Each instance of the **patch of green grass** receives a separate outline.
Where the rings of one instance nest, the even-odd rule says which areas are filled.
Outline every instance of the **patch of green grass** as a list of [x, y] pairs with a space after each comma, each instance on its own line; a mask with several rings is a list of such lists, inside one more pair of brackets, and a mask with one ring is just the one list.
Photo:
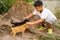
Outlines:
[[58, 12], [57, 10], [55, 14], [58, 19], [60, 19], [60, 10], [58, 10]]
[[53, 35], [48, 35], [48, 37], [44, 37], [44, 36], [38, 38], [38, 40], [57, 40], [59, 38], [57, 36]]
[[17, 0], [0, 0], [0, 9], [3, 13], [7, 12], [10, 8], [15, 2]]
[[54, 25], [58, 28], [60, 28], [60, 24], [58, 23], [57, 23]]

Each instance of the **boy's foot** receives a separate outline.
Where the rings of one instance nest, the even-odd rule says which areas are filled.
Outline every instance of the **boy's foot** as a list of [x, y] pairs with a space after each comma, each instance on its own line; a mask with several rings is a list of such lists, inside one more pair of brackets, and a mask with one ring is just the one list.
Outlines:
[[48, 29], [48, 34], [52, 34], [52, 29]]
[[37, 29], [41, 31], [47, 29], [44, 27], [39, 27], [41, 28]]

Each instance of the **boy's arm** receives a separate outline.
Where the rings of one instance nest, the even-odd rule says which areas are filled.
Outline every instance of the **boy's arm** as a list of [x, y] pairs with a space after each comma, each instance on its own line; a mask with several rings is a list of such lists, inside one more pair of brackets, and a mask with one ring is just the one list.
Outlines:
[[42, 24], [40, 23], [44, 22], [44, 20], [46, 19], [42, 18], [34, 22], [32, 23], [34, 24]]
[[32, 25], [40, 24], [46, 19], [42, 18], [38, 20], [33, 22], [27, 22], [27, 24]]
[[34, 16], [32, 12], [31, 14], [23, 18], [24, 19], [29, 19]]

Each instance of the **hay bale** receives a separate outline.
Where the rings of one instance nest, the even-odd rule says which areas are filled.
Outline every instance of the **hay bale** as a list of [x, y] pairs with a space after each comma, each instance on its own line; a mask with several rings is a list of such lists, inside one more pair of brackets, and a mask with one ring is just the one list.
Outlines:
[[13, 17], [19, 20], [22, 20], [22, 18], [30, 14], [31, 12], [32, 14], [33, 9], [32, 11], [32, 7], [29, 3], [25, 2], [23, 2], [19, 1], [15, 3], [12, 7], [13, 8], [10, 8], [8, 12], [4, 14], [5, 15], [0, 18], [0, 19], [4, 21], [4, 20], [8, 20], [12, 17]]

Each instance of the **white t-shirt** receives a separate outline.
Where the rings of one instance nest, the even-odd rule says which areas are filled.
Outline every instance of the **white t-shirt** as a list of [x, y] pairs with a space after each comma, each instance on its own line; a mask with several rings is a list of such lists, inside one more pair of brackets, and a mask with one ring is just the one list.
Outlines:
[[48, 22], [52, 24], [57, 20], [57, 19], [53, 13], [49, 10], [48, 9], [43, 7], [43, 9], [42, 13], [41, 13], [36, 10], [33, 12], [33, 15], [37, 15], [41, 17], [39, 18], [44, 18], [46, 22]]

